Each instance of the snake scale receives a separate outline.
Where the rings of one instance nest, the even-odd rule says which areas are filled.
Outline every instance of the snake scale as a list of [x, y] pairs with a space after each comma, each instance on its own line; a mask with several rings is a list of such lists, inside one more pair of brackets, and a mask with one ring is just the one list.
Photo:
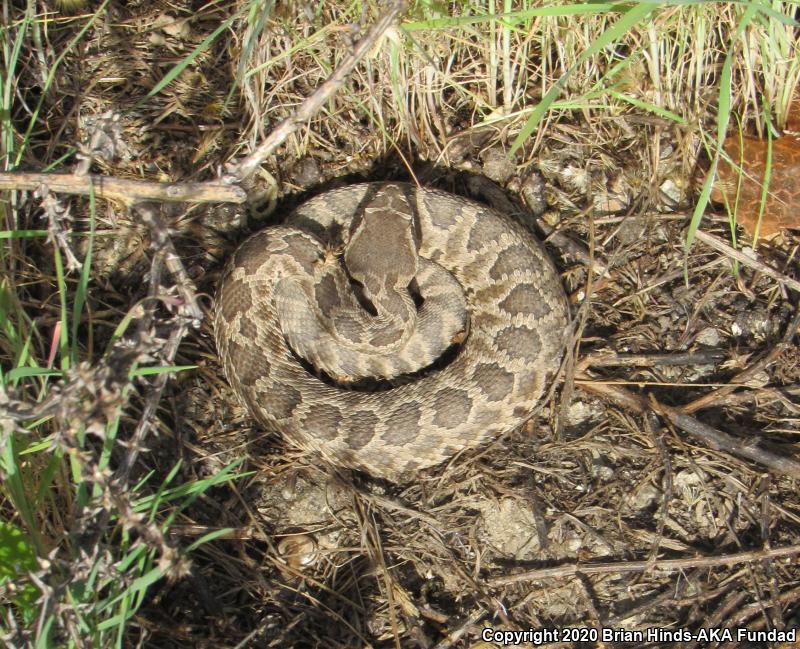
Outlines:
[[[216, 298], [214, 326], [217, 347], [229, 383], [257, 420], [307, 451], [318, 453], [332, 464], [358, 469], [394, 482], [516, 427], [528, 417], [557, 369], [564, 348], [569, 308], [558, 275], [542, 245], [525, 229], [505, 215], [473, 201], [441, 191], [399, 183], [365, 183], [327, 191], [302, 204], [279, 226], [269, 227], [250, 237], [237, 249], [223, 272]], [[377, 375], [380, 389], [364, 390], [359, 380]], [[450, 350], [449, 363], [435, 359]]]

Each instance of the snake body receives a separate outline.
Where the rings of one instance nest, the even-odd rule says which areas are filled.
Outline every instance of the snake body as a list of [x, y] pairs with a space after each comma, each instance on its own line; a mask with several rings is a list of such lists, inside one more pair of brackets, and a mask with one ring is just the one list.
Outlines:
[[[529, 232], [505, 215], [472, 201], [445, 192], [398, 183], [366, 183], [325, 192], [299, 206], [281, 226], [268, 227], [245, 241], [232, 256], [219, 282], [214, 322], [216, 345], [229, 382], [257, 420], [308, 451], [319, 453], [329, 462], [393, 480], [441, 462], [465, 448], [475, 446], [523, 423], [539, 400], [561, 361], [568, 321], [568, 304], [557, 274], [542, 245]], [[371, 375], [387, 380], [384, 389], [369, 391], [353, 389], [354, 382]], [[443, 367], [431, 367], [434, 359], [455, 342], [459, 349]]]

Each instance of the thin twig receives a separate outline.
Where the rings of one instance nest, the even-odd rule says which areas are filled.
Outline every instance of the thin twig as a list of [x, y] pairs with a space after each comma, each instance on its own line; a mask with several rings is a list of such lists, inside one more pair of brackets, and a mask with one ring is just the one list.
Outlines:
[[640, 414], [652, 411], [664, 417], [674, 425], [711, 448], [756, 462], [777, 473], [800, 478], [800, 462], [791, 457], [759, 446], [757, 438], [743, 440], [701, 422], [691, 415], [694, 411], [717, 404], [733, 391], [742, 386], [772, 363], [790, 345], [800, 326], [800, 308], [787, 327], [781, 340], [767, 354], [734, 378], [732, 382], [684, 406], [672, 407], [657, 402], [651, 395], [650, 399], [606, 382], [592, 378], [584, 371], [598, 359], [584, 359], [579, 365], [575, 380], [580, 389], [609, 400], [624, 408]]
[[362, 58], [367, 54], [400, 14], [406, 10], [407, 0], [394, 0], [389, 3], [385, 12], [370, 28], [365, 36], [354, 46], [352, 51], [341, 63], [331, 76], [300, 104], [294, 112], [277, 125], [267, 137], [258, 145], [254, 151], [239, 162], [229, 165], [226, 170], [231, 183], [240, 182], [247, 178], [293, 133], [316, 114], [328, 100], [340, 90], [347, 78]]
[[459, 626], [448, 633], [446, 637], [437, 644], [433, 649], [449, 649], [460, 640], [468, 633], [475, 628], [478, 624], [487, 614], [487, 610], [479, 609], [465, 620], [459, 624]]
[[745, 265], [750, 267], [763, 274], [773, 279], [797, 292], [800, 292], [800, 282], [787, 276], [761, 261], [735, 249], [720, 239], [701, 230], [697, 230], [695, 234], [696, 238], [702, 242]]
[[619, 354], [613, 351], [603, 351], [591, 353], [583, 358], [579, 365], [580, 370], [589, 367], [645, 367], [716, 364], [724, 360], [727, 354], [722, 350], [713, 349], [696, 352], [655, 353], [647, 354]]
[[159, 214], [159, 206], [149, 203], [142, 203], [135, 206], [143, 221], [150, 227], [154, 248], [165, 253], [165, 265], [175, 279], [177, 289], [183, 302], [179, 311], [193, 320], [194, 324], [198, 327], [203, 318], [203, 313], [197, 302], [196, 289], [194, 283], [188, 275], [169, 235], [169, 231], [162, 221]]
[[787, 475], [800, 480], [800, 463], [784, 453], [773, 451], [759, 446], [759, 439], [754, 437], [749, 440], [743, 440], [716, 429], [677, 409], [661, 404], [654, 404], [654, 410], [659, 414], [664, 416], [674, 425], [713, 449], [729, 453], [758, 463], [777, 473]]
[[50, 191], [76, 195], [89, 195], [93, 190], [96, 197], [116, 200], [129, 205], [144, 201], [205, 203], [210, 202], [244, 203], [246, 199], [246, 192], [240, 187], [221, 181], [168, 183], [162, 183], [129, 179], [121, 179], [107, 176], [28, 172], [2, 172], [0, 176], [0, 190], [35, 190], [45, 185]]
[[[684, 277], [684, 271], [682, 268], [678, 270], [666, 273], [654, 279], [638, 290], [632, 293], [628, 293], [611, 303], [611, 306], [618, 307], [630, 301], [635, 300], [663, 285]], [[708, 262], [699, 266], [692, 268], [692, 273], [698, 275], [702, 272], [726, 262], [725, 257], [716, 257]]]
[[[737, 614], [731, 616], [728, 620], [728, 624], [732, 627], [737, 627], [742, 626], [750, 619], [761, 612], [763, 605], [761, 601], [756, 601], [740, 608]], [[797, 587], [782, 593], [775, 599], [774, 603], [779, 605], [792, 604], [797, 602], [800, 595], [800, 588]]]
[[702, 567], [728, 566], [742, 563], [795, 556], [800, 554], [800, 544], [785, 547], [742, 552], [717, 556], [701, 556], [678, 559], [664, 559], [653, 561], [637, 561], [607, 562], [591, 564], [583, 564], [577, 563], [537, 569], [506, 576], [498, 577], [488, 580], [488, 586], [497, 587], [530, 581], [582, 575], [642, 572], [651, 569], [670, 571], [676, 571]]
[[798, 307], [794, 316], [787, 327], [780, 342], [772, 347], [764, 356], [731, 379], [728, 385], [719, 388], [698, 398], [681, 408], [682, 412], [689, 413], [716, 405], [732, 392], [746, 384], [761, 373], [787, 349], [791, 347], [794, 336], [798, 334], [800, 327], [800, 307]]
[[[146, 399], [144, 408], [134, 432], [129, 440], [125, 442], [126, 452], [120, 464], [119, 470], [115, 476], [117, 483], [126, 487], [128, 479], [140, 452], [144, 447], [144, 441], [152, 427], [163, 393], [171, 374], [165, 371], [155, 378]], [[188, 329], [186, 320], [178, 317], [178, 323], [172, 330], [159, 358], [163, 365], [168, 365], [173, 363], [180, 344]]]
[[618, 386], [604, 383], [584, 374], [576, 374], [576, 384], [583, 391], [609, 400], [629, 410], [640, 414], [651, 410], [665, 417], [674, 425], [709, 447], [741, 458], [751, 460], [777, 473], [800, 479], [800, 462], [789, 457], [755, 445], [751, 440], [743, 440], [705, 424], [677, 408], [673, 408], [657, 402], [651, 397], [650, 401], [644, 397]]

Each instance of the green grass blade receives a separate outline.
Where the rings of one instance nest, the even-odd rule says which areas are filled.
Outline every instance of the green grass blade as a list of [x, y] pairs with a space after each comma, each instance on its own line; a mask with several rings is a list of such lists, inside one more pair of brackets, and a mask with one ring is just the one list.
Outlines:
[[0, 240], [22, 238], [46, 237], [48, 234], [47, 230], [5, 230], [0, 232]]
[[128, 377], [132, 378], [155, 375], [172, 372], [178, 373], [179, 372], [194, 369], [200, 366], [194, 365], [178, 365], [174, 366], [153, 366], [141, 367], [131, 370]]
[[628, 103], [633, 106], [652, 113], [661, 117], [675, 122], [682, 125], [686, 125], [686, 120], [681, 116], [673, 112], [655, 105], [651, 103], [640, 100], [623, 93], [612, 90], [607, 93], [620, 101]]
[[15, 383], [21, 379], [42, 376], [46, 377], [57, 376], [62, 376], [63, 372], [53, 369], [38, 367], [18, 367], [8, 371], [6, 377], [8, 382], [15, 382]]
[[696, 232], [709, 201], [711, 191], [719, 163], [720, 156], [725, 138], [731, 114], [731, 93], [732, 61], [736, 43], [759, 10], [759, 5], [752, 3], [746, 6], [744, 13], [731, 40], [730, 46], [724, 61], [720, 77], [719, 106], [717, 118], [717, 132], [716, 151], [709, 170], [704, 182], [688, 228], [684, 250], [685, 250], [684, 274], [685, 280], [688, 284], [688, 257]]
[[628, 6], [621, 3], [590, 3], [586, 2], [567, 5], [558, 4], [499, 14], [491, 13], [473, 15], [440, 17], [419, 21], [410, 21], [402, 24], [402, 29], [407, 32], [420, 31], [431, 31], [499, 21], [505, 24], [510, 25], [521, 22], [525, 22], [538, 17], [562, 17], [605, 13], [617, 11]]
[[75, 293], [72, 317], [71, 340], [71, 360], [73, 364], [78, 362], [78, 329], [87, 294], [92, 265], [92, 256], [96, 223], [96, 204], [93, 184], [90, 179], [89, 204], [89, 228], [85, 259], [84, 258], [78, 283]]
[[92, 15], [86, 23], [70, 41], [49, 68], [47, 77], [39, 99], [35, 108], [30, 118], [26, 131], [23, 138], [23, 146], [20, 147], [14, 162], [14, 168], [20, 164], [25, 146], [38, 121], [39, 114], [43, 106], [50, 87], [55, 77], [57, 71], [61, 63], [64, 59], [83, 38], [83, 37], [94, 24], [97, 19], [104, 11], [110, 0], [103, 0], [102, 4], [97, 9]]
[[239, 10], [234, 13], [225, 21], [221, 24], [199, 44], [195, 47], [193, 51], [170, 70], [137, 104], [138, 106], [158, 94], [181, 74], [200, 54], [206, 50], [209, 46], [219, 35], [230, 27], [236, 19], [240, 17], [246, 9], [247, 5], [243, 5]]
[[192, 543], [186, 548], [186, 552], [191, 552], [203, 545], [226, 535], [232, 532], [234, 528], [221, 528], [221, 529], [210, 532], [204, 535]]
[[510, 148], [509, 155], [513, 155], [533, 133], [544, 115], [549, 109], [560, 93], [571, 73], [590, 58], [605, 47], [618, 39], [652, 12], [656, 7], [646, 4], [639, 4], [630, 8], [617, 20], [615, 24], [598, 37], [587, 49], [583, 51], [576, 62], [560, 77], [535, 108]]

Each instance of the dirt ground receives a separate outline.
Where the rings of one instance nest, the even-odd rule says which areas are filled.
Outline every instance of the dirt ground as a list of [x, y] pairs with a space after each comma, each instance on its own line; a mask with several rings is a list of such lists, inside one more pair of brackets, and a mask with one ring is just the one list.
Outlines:
[[[271, 156], [250, 187], [250, 209], [177, 205], [162, 208], [178, 253], [197, 288], [207, 318], [181, 341], [175, 364], [199, 366], [169, 379], [158, 409], [158, 425], [131, 475], [165, 474], [182, 458], [179, 480], [207, 477], [239, 457], [244, 478], [209, 491], [178, 514], [168, 537], [180, 548], [211, 530], [229, 526], [233, 532], [192, 552], [190, 575], [154, 585], [129, 631], [130, 647], [501, 647], [482, 631], [552, 630], [542, 646], [664, 646], [663, 636], [602, 636], [603, 632], [732, 630], [732, 638], [696, 637], [680, 646], [788, 646], [737, 637], [737, 630], [765, 631], [800, 627], [800, 574], [796, 553], [760, 554], [800, 545], [798, 479], [754, 460], [749, 448], [797, 458], [800, 427], [800, 353], [790, 333], [797, 328], [797, 292], [697, 239], [687, 248], [687, 227], [702, 178], [699, 132], [634, 110], [613, 113], [562, 111], [510, 158], [519, 122], [482, 123], [468, 97], [411, 90], [398, 105], [387, 60], [377, 55], [361, 65], [345, 90]], [[571, 301], [574, 337], [554, 390], [527, 425], [399, 486], [326, 466], [255, 424], [233, 394], [217, 361], [209, 315], [221, 265], [248, 233], [280, 220], [293, 206], [329, 187], [362, 180], [411, 179], [507, 209], [545, 240]], [[33, 133], [23, 166], [39, 170], [92, 132], [85, 119], [111, 110], [122, 116], [115, 156], [93, 160], [93, 172], [128, 178], [204, 181], [260, 140], [331, 72], [323, 54], [350, 46], [352, 22], [337, 6], [316, 15], [307, 7], [278, 4], [248, 65], [273, 62], [232, 91], [250, 24], [226, 31], [161, 92], [142, 104], [137, 103], [164, 74], [216, 28], [236, 7], [184, 2], [116, 3], [62, 65], [44, 109], [47, 127]], [[123, 314], [147, 293], [152, 241], [147, 225], [115, 203], [100, 201], [89, 305], [96, 325], [86, 354], [103, 348]], [[800, 238], [790, 230], [756, 250], [762, 262], [797, 281]], [[699, 229], [730, 246], [728, 217], [709, 209]], [[31, 251], [31, 281], [47, 273], [52, 259], [45, 244]], [[280, 54], [328, 24], [338, 25], [287, 62]], [[53, 46], [75, 36], [77, 22], [53, 23], [47, 36]], [[55, 304], [50, 287], [38, 285], [28, 291], [30, 303], [46, 310]], [[85, 229], [88, 201], [73, 199], [74, 229]], [[700, 432], [658, 409], [687, 407]], [[733, 436], [734, 448], [711, 447], [707, 428]], [[143, 406], [137, 401], [121, 425], [130, 435]], [[169, 318], [162, 319], [153, 335], [168, 336]]]

